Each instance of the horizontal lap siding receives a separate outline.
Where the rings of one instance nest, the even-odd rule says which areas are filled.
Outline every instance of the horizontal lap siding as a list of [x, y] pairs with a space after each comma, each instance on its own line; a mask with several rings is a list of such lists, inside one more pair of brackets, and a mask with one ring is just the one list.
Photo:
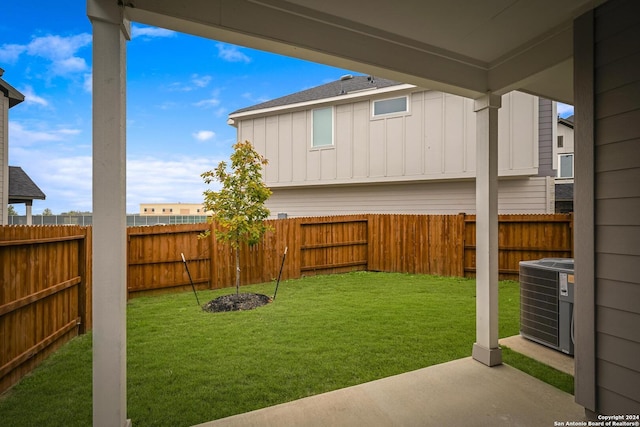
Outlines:
[[[289, 217], [355, 214], [441, 214], [475, 213], [475, 181], [470, 181], [445, 182], [397, 183], [322, 187], [288, 188], [272, 188], [273, 194], [266, 203], [274, 218], [279, 213], [286, 213]], [[500, 214], [539, 214], [553, 212], [553, 200], [545, 177], [509, 179], [500, 180], [498, 201]]]
[[640, 86], [640, 2], [629, 0], [609, 2], [599, 9], [595, 16], [595, 145], [596, 261], [596, 340], [598, 403], [598, 412], [611, 414], [640, 413], [640, 362], [637, 356], [640, 351], [640, 213]]

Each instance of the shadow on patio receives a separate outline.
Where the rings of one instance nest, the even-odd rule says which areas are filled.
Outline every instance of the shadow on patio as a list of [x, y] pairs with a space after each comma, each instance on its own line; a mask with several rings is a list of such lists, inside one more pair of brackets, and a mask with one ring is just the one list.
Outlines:
[[[574, 397], [510, 366], [505, 365], [489, 368], [469, 357], [374, 381], [202, 424], [201, 427], [264, 426], [474, 426], [554, 426], [554, 422], [581, 421], [586, 420], [583, 408], [574, 402]], [[541, 347], [538, 351], [554, 356], [554, 351]]]

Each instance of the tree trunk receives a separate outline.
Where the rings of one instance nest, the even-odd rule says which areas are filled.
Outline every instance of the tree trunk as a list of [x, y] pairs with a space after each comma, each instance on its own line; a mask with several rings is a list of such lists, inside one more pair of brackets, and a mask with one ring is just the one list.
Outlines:
[[239, 295], [240, 277], [240, 261], [239, 248], [236, 248], [235, 251], [236, 271], [236, 295]]

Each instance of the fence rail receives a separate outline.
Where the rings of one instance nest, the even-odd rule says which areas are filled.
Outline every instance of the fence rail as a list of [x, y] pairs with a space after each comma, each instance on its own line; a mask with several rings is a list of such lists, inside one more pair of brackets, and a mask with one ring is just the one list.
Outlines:
[[[297, 218], [267, 221], [272, 228], [257, 246], [241, 248], [241, 284], [269, 282], [277, 277], [285, 247], [288, 251], [282, 274], [283, 279], [360, 270], [474, 277], [475, 273], [475, 215], [355, 215], [313, 218]], [[91, 227], [51, 226], [40, 227], [8, 226], [0, 229], [0, 392], [14, 384], [64, 342], [91, 327]], [[235, 263], [232, 250], [212, 237], [198, 238], [205, 231], [215, 232], [215, 224], [200, 223], [127, 228], [128, 252], [127, 290], [129, 298], [145, 295], [190, 290], [190, 281], [182, 260], [183, 253], [195, 286], [199, 289], [214, 289], [235, 286]], [[573, 257], [572, 214], [552, 215], [501, 215], [499, 223], [499, 278], [518, 280], [518, 261], [550, 257]]]
[[0, 227], [0, 393], [10, 387], [32, 370], [65, 342], [91, 328], [91, 259], [89, 253], [91, 242], [91, 228], [70, 226], [66, 227]]

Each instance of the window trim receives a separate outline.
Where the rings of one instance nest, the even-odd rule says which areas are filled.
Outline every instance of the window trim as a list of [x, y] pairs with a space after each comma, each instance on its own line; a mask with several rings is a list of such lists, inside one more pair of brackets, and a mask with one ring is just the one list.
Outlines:
[[[573, 179], [575, 175], [575, 164], [574, 153], [561, 153], [563, 154], [558, 154], [558, 172], [557, 177], [560, 179]], [[562, 176], [562, 157], [571, 157], [571, 175], [569, 176]]]
[[[311, 110], [311, 136], [310, 134], [311, 144], [310, 149], [316, 150], [332, 148], [335, 147], [335, 110], [334, 106], [327, 106], [323, 107], [317, 108]], [[316, 145], [314, 143], [314, 120], [314, 113], [319, 110], [330, 110], [331, 114], [331, 130], [330, 132], [331, 140], [330, 144]]]
[[[371, 119], [379, 119], [389, 117], [397, 116], [406, 115], [410, 114], [410, 102], [409, 95], [404, 95], [400, 96], [396, 96], [388, 98], [379, 99], [371, 100]], [[376, 114], [375, 107], [376, 103], [398, 99], [402, 98], [406, 99], [405, 100], [405, 110], [400, 111], [396, 111], [388, 113]]]

